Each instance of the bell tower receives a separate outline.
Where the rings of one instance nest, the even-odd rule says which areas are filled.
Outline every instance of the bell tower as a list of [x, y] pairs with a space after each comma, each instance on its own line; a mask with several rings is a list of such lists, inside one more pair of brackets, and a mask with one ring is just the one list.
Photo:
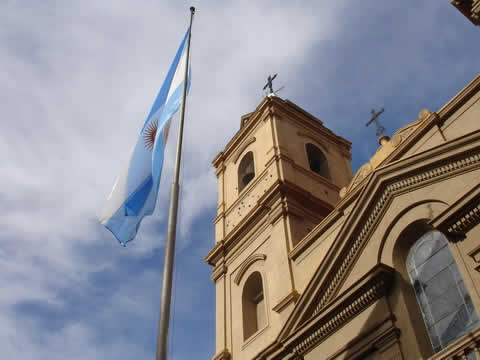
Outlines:
[[255, 111], [241, 117], [240, 129], [213, 161], [218, 181], [218, 207], [215, 221], [215, 245], [206, 257], [206, 262], [213, 266], [212, 279], [216, 285], [216, 351], [215, 360], [238, 359], [251, 359], [264, 347], [274, 340], [291, 311], [302, 289], [296, 287], [297, 265], [290, 255], [292, 251], [310, 231], [328, 215], [339, 200], [339, 189], [348, 185], [352, 177], [350, 148], [351, 143], [324, 127], [321, 121], [291, 102], [270, 94], [258, 106]]

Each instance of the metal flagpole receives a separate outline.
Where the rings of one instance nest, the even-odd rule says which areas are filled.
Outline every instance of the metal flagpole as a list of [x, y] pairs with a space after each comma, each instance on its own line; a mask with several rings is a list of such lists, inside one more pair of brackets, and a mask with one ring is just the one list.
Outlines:
[[168, 331], [169, 326], [173, 269], [175, 248], [176, 232], [178, 206], [179, 188], [179, 182], [181, 155], [183, 136], [184, 119], [186, 98], [189, 63], [190, 44], [193, 18], [195, 11], [195, 7], [190, 7], [191, 14], [186, 57], [186, 65], [184, 77], [183, 97], [181, 107], [181, 114], [178, 137], [174, 178], [171, 189], [171, 193], [165, 254], [162, 290], [160, 315], [157, 339], [156, 360], [167, 360], [167, 355]]

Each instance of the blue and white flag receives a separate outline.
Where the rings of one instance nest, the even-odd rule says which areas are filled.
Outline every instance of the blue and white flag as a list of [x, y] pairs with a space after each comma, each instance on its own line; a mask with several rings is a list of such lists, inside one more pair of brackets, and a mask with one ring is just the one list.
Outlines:
[[[128, 165], [117, 179], [108, 200], [100, 221], [106, 228], [110, 230], [120, 243], [124, 245], [135, 238], [138, 229], [143, 217], [153, 214], [155, 207], [163, 164], [164, 152], [171, 119], [180, 107], [183, 94], [184, 76], [186, 61], [186, 46], [189, 30], [187, 30], [161, 88], [140, 132], [136, 145], [132, 151]], [[190, 76], [188, 76], [187, 91], [190, 85]]]

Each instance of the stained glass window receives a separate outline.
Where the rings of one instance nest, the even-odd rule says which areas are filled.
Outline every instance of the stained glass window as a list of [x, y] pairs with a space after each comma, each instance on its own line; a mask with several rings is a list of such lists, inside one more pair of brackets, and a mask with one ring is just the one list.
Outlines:
[[480, 322], [469, 295], [444, 235], [437, 231], [429, 231], [417, 240], [409, 251], [406, 264], [410, 280], [413, 286], [416, 296], [434, 351], [439, 351], [474, 328], [480, 326]]

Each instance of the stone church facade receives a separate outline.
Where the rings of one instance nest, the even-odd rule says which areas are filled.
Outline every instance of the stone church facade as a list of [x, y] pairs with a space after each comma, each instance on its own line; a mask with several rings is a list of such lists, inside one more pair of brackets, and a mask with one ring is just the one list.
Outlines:
[[395, 132], [391, 138], [381, 137], [377, 153], [353, 175], [351, 167], [350, 142], [325, 127], [321, 121], [289, 101], [272, 94], [264, 98], [255, 111], [242, 117], [240, 129], [213, 162], [218, 180], [218, 211], [215, 220], [215, 244], [205, 259], [213, 267], [212, 276], [216, 289], [216, 360], [241, 359], [275, 360], [284, 359], [480, 359], [480, 76], [478, 76], [437, 112], [421, 111], [418, 119]]

